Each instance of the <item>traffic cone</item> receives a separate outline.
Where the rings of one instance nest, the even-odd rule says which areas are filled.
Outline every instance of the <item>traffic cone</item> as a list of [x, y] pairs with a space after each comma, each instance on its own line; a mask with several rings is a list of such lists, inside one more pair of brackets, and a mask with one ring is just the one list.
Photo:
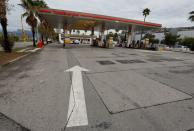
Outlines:
[[40, 41], [39, 39], [37, 47], [40, 48], [44, 47], [43, 46], [43, 43], [41, 39]]

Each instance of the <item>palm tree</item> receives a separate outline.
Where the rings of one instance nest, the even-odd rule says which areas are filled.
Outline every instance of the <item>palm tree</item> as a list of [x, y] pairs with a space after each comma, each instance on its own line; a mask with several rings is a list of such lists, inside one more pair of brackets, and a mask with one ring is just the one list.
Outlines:
[[37, 23], [38, 21], [36, 17], [38, 9], [41, 8], [46, 8], [47, 6], [45, 2], [43, 1], [39, 1], [39, 0], [34, 3], [32, 0], [21, 0], [22, 4], [20, 4], [25, 10], [26, 11], [23, 15], [22, 13], [22, 18], [25, 17], [26, 17], [26, 22], [30, 27], [31, 25], [31, 29], [33, 37], [33, 44], [34, 48], [36, 46], [35, 35], [35, 30], [37, 26]]
[[[151, 10], [149, 8], [145, 8], [142, 13], [143, 13], [144, 19], [144, 23], [146, 21], [146, 17], [150, 14]], [[141, 40], [142, 40], [143, 28], [141, 31]]]
[[39, 32], [41, 33], [41, 37], [44, 44], [44, 36], [47, 36], [47, 31], [48, 25], [45, 20], [42, 20], [38, 27]]
[[37, 19], [35, 18], [33, 13], [31, 12], [26, 12], [21, 16], [24, 17], [28, 17], [26, 18], [26, 22], [30, 27], [31, 25], [31, 29], [33, 38], [33, 46], [36, 47], [35, 34], [35, 29], [37, 25]]
[[194, 11], [192, 11], [188, 14], [190, 14], [189, 19], [191, 22], [194, 22]]
[[4, 42], [2, 44], [3, 47], [5, 52], [11, 52], [11, 44], [10, 44], [8, 39], [7, 24], [7, 19], [6, 15], [7, 11], [7, 4], [8, 0], [0, 0], [0, 22], [3, 30], [4, 38]]
[[142, 13], [143, 13], [144, 19], [144, 23], [145, 21], [147, 16], [150, 14], [151, 10], [149, 8], [145, 8]]
[[40, 33], [41, 33], [41, 37], [43, 42], [44, 42], [44, 38], [45, 36], [47, 42], [48, 38], [52, 38], [54, 33], [54, 28], [53, 28], [48, 24], [49, 23], [45, 21], [47, 20], [41, 19], [41, 22], [38, 28]]

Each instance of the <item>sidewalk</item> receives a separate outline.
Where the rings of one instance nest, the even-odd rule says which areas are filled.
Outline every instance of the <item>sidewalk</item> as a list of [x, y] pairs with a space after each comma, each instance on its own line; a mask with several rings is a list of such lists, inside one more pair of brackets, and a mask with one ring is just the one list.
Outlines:
[[5, 53], [4, 51], [0, 51], [0, 67], [14, 62], [30, 54], [38, 51], [39, 50], [41, 49], [39, 48], [29, 47], [27, 48], [15, 49], [10, 53]]
[[0, 52], [0, 66], [2, 66], [11, 61], [15, 59], [26, 55], [28, 53], [21, 53], [15, 52], [9, 53], [5, 53], [1, 51]]

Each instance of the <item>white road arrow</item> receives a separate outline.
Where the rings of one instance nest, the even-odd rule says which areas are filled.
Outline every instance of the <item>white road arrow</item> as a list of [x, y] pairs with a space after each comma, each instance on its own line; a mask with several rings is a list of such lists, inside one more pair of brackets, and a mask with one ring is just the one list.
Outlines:
[[88, 71], [88, 70], [78, 66], [75, 66], [71, 68], [65, 71], [68, 72], [72, 72], [72, 82], [70, 94], [69, 106], [68, 113], [68, 118], [67, 116], [68, 122], [67, 127], [79, 126], [83, 126], [88, 125], [87, 111], [86, 107], [84, 91], [83, 84], [82, 75], [82, 71]]

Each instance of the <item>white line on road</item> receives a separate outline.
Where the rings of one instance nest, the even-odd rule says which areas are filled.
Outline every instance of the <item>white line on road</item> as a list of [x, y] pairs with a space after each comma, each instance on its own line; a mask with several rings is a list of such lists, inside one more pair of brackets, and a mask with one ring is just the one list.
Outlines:
[[86, 107], [84, 91], [83, 85], [82, 74], [81, 72], [84, 71], [88, 71], [88, 70], [78, 66], [75, 66], [71, 68], [65, 71], [68, 72], [72, 72], [72, 82], [70, 94], [69, 106], [67, 118], [68, 120], [69, 118], [68, 122], [67, 127], [82, 126], [88, 125], [87, 111]]

